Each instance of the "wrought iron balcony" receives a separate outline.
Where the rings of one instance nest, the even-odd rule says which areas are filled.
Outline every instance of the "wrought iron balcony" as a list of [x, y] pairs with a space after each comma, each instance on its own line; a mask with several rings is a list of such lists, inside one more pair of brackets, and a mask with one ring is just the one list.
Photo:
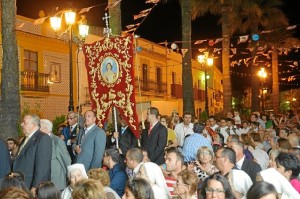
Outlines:
[[167, 84], [163, 82], [157, 83], [159, 82], [155, 82], [152, 80], [148, 80], [146, 81], [140, 78], [138, 82], [138, 78], [135, 78], [135, 83], [136, 89], [138, 89], [140, 83], [140, 87], [141, 91], [146, 91], [162, 95], [167, 94]]
[[26, 91], [45, 92], [49, 92], [49, 74], [34, 72], [36, 71], [21, 71], [21, 91]]

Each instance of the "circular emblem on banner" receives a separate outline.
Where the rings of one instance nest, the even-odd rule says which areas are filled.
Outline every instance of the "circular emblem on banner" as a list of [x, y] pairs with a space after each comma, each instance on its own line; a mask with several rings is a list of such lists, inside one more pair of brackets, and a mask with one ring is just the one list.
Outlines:
[[119, 66], [117, 60], [114, 58], [109, 56], [105, 58], [101, 64], [101, 74], [103, 81], [109, 84], [113, 84], [118, 78], [119, 74]]

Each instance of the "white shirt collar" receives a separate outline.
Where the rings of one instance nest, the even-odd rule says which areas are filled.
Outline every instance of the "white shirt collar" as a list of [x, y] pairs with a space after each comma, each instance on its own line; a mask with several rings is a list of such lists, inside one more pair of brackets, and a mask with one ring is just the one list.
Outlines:
[[245, 154], [240, 160], [236, 162], [236, 166], [240, 169], [241, 169], [245, 158]]

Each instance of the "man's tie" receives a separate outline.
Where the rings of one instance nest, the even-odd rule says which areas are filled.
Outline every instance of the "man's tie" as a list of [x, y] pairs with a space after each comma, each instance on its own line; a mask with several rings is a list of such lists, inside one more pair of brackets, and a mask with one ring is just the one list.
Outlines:
[[88, 128], [87, 130], [86, 128], [83, 134], [81, 140], [81, 142], [82, 144], [88, 132]]
[[29, 139], [27, 136], [23, 139], [25, 139], [23, 143], [20, 147], [18, 152], [18, 156], [19, 155], [25, 146]]
[[125, 132], [126, 128], [127, 127], [121, 127], [121, 135]]

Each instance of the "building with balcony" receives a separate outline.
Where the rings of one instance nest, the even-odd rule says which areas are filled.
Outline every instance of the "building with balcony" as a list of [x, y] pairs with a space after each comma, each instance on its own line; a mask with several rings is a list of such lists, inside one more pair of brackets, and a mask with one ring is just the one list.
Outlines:
[[[16, 26], [20, 68], [20, 79], [21, 107], [30, 107], [31, 111], [37, 112], [43, 117], [51, 120], [60, 115], [66, 114], [68, 110], [69, 94], [69, 48], [67, 35], [64, 33], [67, 28], [62, 27], [60, 32], [55, 33], [51, 28], [47, 19], [42, 25], [35, 25], [33, 19], [17, 16], [17, 22]], [[182, 114], [183, 101], [182, 88], [182, 55], [165, 47], [141, 38], [137, 38], [136, 45], [140, 49], [136, 54], [134, 59], [135, 71], [135, 79], [137, 110], [141, 120], [142, 116], [142, 112], [150, 106], [154, 106], [158, 107], [161, 113], [169, 115], [175, 110]], [[83, 105], [83, 110], [90, 109], [90, 103], [84, 57], [78, 46], [74, 42], [73, 47], [73, 69], [74, 105]], [[222, 101], [222, 74], [215, 66], [207, 72], [210, 76], [208, 83], [208, 93], [210, 112], [212, 114], [221, 111], [223, 106]], [[204, 71], [196, 60], [192, 60], [192, 65], [195, 105], [197, 115], [204, 110]], [[89, 36], [85, 39], [87, 44], [101, 39], [102, 28], [91, 27]]]

